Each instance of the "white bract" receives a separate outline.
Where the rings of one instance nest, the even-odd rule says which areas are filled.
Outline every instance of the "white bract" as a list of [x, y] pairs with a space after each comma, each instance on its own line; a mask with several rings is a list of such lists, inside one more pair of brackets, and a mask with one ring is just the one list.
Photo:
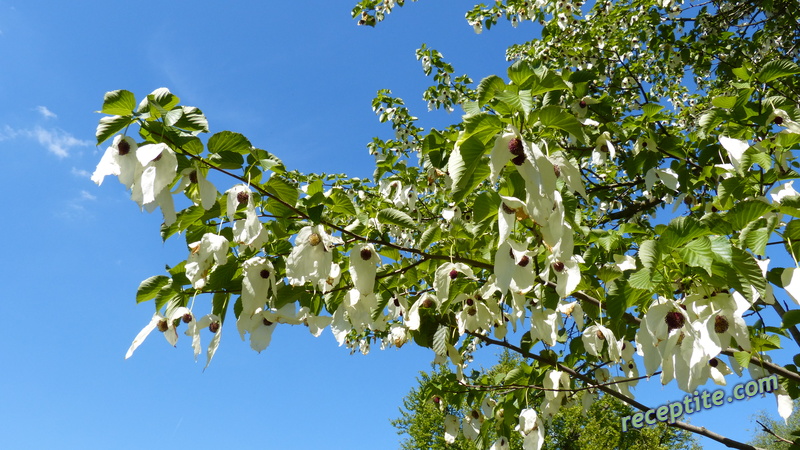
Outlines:
[[299, 231], [295, 239], [295, 245], [286, 260], [286, 275], [291, 285], [300, 286], [311, 282], [315, 287], [326, 281], [332, 274], [339, 275], [332, 270], [333, 258], [331, 251], [334, 245], [342, 244], [342, 240], [326, 233], [322, 225], [305, 226]]

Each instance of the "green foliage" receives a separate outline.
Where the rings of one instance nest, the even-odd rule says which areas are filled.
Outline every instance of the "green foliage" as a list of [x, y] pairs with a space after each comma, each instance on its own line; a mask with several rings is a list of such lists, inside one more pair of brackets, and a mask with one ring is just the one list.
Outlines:
[[[636, 412], [631, 407], [608, 395], [603, 395], [586, 410], [579, 404], [563, 408], [553, 418], [548, 430], [544, 450], [602, 450], [614, 448], [632, 450], [673, 450], [686, 449], [696, 450], [700, 448], [690, 433], [661, 424], [625, 433], [621, 431], [621, 419]], [[446, 383], [453, 374], [441, 368], [438, 372], [421, 372], [418, 378], [419, 385], [411, 390], [404, 399], [399, 418], [392, 420], [392, 424], [403, 437], [400, 448], [408, 450], [426, 449], [437, 450], [476, 450], [482, 447], [460, 434], [453, 444], [444, 443], [444, 423], [446, 414], [453, 414], [463, 418], [473, 409], [465, 400], [459, 405], [449, 404], [445, 407], [432, 392], [438, 386]], [[508, 373], [503, 384], [514, 385], [524, 381], [524, 370], [518, 368], [521, 360], [504, 351], [498, 364], [484, 372], [490, 379], [499, 374]], [[518, 432], [513, 432], [508, 436], [511, 450], [523, 449], [522, 438]], [[497, 439], [497, 433], [490, 428], [484, 442], [491, 443]], [[495, 412], [495, 417], [503, 415], [499, 408]]]
[[[342, 174], [307, 174], [284, 167], [279, 157], [254, 146], [245, 135], [225, 130], [212, 133], [203, 113], [163, 87], [139, 99], [125, 89], [109, 92], [103, 100], [96, 141], [111, 142], [92, 180], [116, 174], [140, 208], [163, 212], [162, 239], [183, 235], [188, 257], [141, 283], [136, 302], [153, 301], [158, 315], [143, 331], [158, 329], [172, 339], [183, 322], [194, 337], [205, 326], [215, 335], [206, 353], [212, 358], [224, 330], [236, 328], [258, 352], [267, 346], [275, 326], [302, 325], [315, 335], [329, 327], [339, 343], [354, 351], [389, 346], [418, 345], [432, 349], [438, 364], [451, 366], [430, 388], [444, 410], [475, 412], [493, 391], [505, 415], [485, 418], [472, 437], [480, 447], [496, 436], [512, 436], [519, 417], [533, 417], [533, 409], [566, 435], [578, 433], [573, 422], [551, 420], [589, 389], [600, 395], [614, 391], [631, 402], [630, 386], [659, 372], [686, 392], [745, 367], [753, 378], [774, 372], [782, 376], [781, 405], [800, 395], [800, 374], [777, 348], [796, 348], [798, 309], [779, 305], [787, 296], [800, 303], [796, 263], [800, 250], [800, 196], [790, 183], [798, 177], [800, 141], [800, 69], [797, 64], [800, 12], [792, 0], [676, 4], [669, 0], [625, 0], [588, 3], [509, 0], [474, 6], [465, 19], [479, 33], [503, 20], [540, 22], [541, 37], [508, 47], [509, 69], [475, 83], [468, 75], [458, 75], [440, 52], [423, 44], [415, 53], [432, 85], [422, 94], [430, 109], [465, 112], [442, 129], [427, 129], [402, 100], [383, 88], [371, 103], [379, 122], [392, 126], [393, 139], [374, 138], [366, 145], [376, 164], [371, 179]], [[515, 367], [498, 366], [486, 373], [469, 370], [468, 361], [485, 346], [505, 347], [523, 358]], [[374, 26], [403, 1], [362, 0], [352, 11], [359, 25]], [[533, 419], [526, 433], [534, 448], [543, 445]], [[678, 422], [682, 429], [708, 435], [708, 431]], [[618, 439], [593, 431], [595, 439]]]
[[753, 422], [756, 431], [754, 437], [749, 443], [754, 446], [767, 450], [795, 450], [800, 447], [800, 414], [797, 403], [795, 401], [795, 408], [793, 413], [789, 417], [787, 421], [780, 419], [776, 419], [765, 411], [761, 411], [756, 414]]

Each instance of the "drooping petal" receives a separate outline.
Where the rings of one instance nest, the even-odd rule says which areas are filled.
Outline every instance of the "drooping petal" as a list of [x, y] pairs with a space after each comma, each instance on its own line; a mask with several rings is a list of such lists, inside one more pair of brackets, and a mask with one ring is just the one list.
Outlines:
[[153, 329], [155, 329], [159, 321], [163, 319], [162, 315], [155, 313], [148, 324], [140, 331], [134, 339], [132, 343], [125, 356], [125, 360], [126, 359], [130, 358], [135, 350], [141, 345]]

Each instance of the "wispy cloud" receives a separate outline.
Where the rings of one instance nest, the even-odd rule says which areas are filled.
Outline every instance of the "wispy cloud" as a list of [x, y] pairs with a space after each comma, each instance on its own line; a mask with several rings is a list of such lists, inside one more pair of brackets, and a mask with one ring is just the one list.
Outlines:
[[57, 115], [51, 111], [45, 106], [37, 106], [36, 109], [45, 119], [57, 118]]
[[77, 195], [62, 203], [60, 207], [54, 213], [58, 218], [74, 221], [79, 220], [90, 219], [94, 217], [90, 208], [87, 208], [87, 203], [97, 201], [96, 196], [85, 190], [81, 190]]
[[71, 172], [71, 174], [77, 177], [90, 179], [91, 177], [91, 173], [83, 169], [79, 169], [74, 167], [72, 167]]
[[22, 137], [31, 138], [35, 140], [49, 151], [60, 158], [68, 157], [71, 149], [75, 147], [87, 147], [93, 145], [90, 141], [78, 139], [73, 136], [69, 133], [59, 128], [44, 128], [38, 125], [32, 129], [15, 129], [6, 125], [0, 133], [0, 141]]
[[73, 147], [91, 146], [91, 142], [78, 139], [66, 132], [60, 129], [46, 129], [38, 126], [33, 129], [33, 135], [41, 145], [45, 146], [50, 152], [61, 158], [63, 158], [69, 155], [69, 150]]

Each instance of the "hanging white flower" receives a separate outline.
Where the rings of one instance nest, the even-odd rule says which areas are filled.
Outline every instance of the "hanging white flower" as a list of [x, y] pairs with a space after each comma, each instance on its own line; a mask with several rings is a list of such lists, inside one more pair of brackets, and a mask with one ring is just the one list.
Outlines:
[[380, 257], [371, 243], [359, 243], [354, 245], [350, 253], [350, 273], [355, 287], [360, 293], [365, 295], [373, 293], [377, 269], [377, 265], [380, 264]]
[[300, 286], [310, 282], [316, 287], [320, 281], [326, 281], [331, 274], [332, 256], [331, 251], [334, 245], [342, 243], [341, 239], [327, 234], [322, 225], [305, 226], [299, 231], [295, 239], [295, 245], [290, 254], [286, 259], [286, 275], [291, 285]]
[[136, 155], [138, 147], [134, 139], [128, 136], [118, 135], [114, 137], [111, 145], [107, 148], [90, 179], [98, 185], [101, 185], [106, 175], [114, 175], [118, 176], [119, 181], [129, 189], [131, 188], [135, 178], [135, 174], [140, 170], [140, 165]]

